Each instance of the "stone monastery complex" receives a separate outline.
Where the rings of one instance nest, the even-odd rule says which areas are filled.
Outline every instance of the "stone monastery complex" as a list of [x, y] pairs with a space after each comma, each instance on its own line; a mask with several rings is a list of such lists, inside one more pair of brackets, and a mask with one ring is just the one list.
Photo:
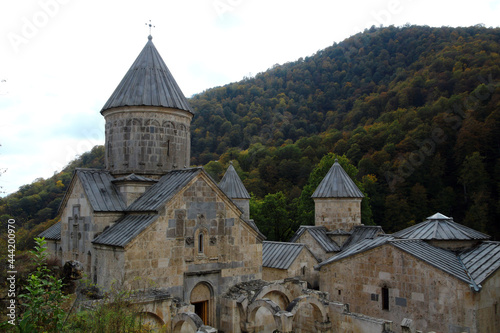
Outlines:
[[193, 111], [149, 37], [145, 46], [101, 111], [105, 121], [105, 170], [77, 169], [60, 207], [61, 221], [42, 233], [47, 240], [49, 251], [63, 263], [73, 260], [80, 261], [89, 280], [106, 290], [113, 286], [142, 291], [136, 300], [149, 322], [169, 332], [297, 332], [366, 332], [370, 333], [397, 332], [499, 333], [500, 327], [500, 242], [489, 241], [489, 236], [455, 223], [452, 218], [437, 213], [421, 223], [393, 234], [385, 234], [381, 227], [361, 225], [361, 203], [363, 195], [338, 163], [334, 164], [313, 195], [315, 203], [315, 226], [301, 226], [290, 242], [268, 242], [250, 217], [248, 192], [231, 164], [218, 185], [201, 167], [190, 168], [190, 127]]

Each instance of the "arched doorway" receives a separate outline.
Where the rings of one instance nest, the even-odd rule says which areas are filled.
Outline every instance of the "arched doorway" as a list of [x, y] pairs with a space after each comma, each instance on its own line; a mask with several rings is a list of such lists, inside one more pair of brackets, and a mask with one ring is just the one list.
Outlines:
[[204, 282], [200, 282], [195, 286], [191, 292], [190, 299], [190, 303], [194, 305], [195, 309], [195, 313], [199, 316], [205, 325], [214, 326], [213, 319], [213, 306], [214, 302], [213, 297], [213, 289], [208, 283]]
[[247, 313], [247, 323], [251, 323], [252, 327], [251, 328], [253, 332], [266, 333], [270, 333], [276, 331], [283, 331], [281, 325], [280, 327], [281, 322], [277, 314], [279, 314], [282, 309], [278, 305], [272, 301], [268, 299], [260, 299], [255, 301], [248, 306]]

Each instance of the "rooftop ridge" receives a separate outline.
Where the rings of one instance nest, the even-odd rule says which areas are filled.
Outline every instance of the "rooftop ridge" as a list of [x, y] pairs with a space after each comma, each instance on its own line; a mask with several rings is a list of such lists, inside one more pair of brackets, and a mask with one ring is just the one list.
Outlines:
[[468, 227], [455, 222], [451, 217], [447, 217], [439, 213], [437, 213], [422, 222], [394, 233], [393, 234], [394, 237], [407, 239], [412, 238], [426, 240], [486, 240], [490, 238], [490, 236]]

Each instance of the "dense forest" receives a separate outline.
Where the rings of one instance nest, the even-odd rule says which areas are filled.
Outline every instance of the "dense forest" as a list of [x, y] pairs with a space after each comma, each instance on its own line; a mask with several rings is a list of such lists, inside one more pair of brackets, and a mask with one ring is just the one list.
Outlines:
[[[312, 202], [309, 196], [322, 175], [336, 156], [368, 197], [363, 204], [363, 222], [382, 226], [386, 232], [392, 232], [421, 221], [437, 212], [453, 217], [456, 221], [487, 233], [500, 240], [500, 130], [500, 30], [479, 26], [463, 28], [405, 26], [369, 29], [307, 57], [271, 68], [251, 78], [207, 90], [191, 98], [190, 102], [196, 113], [192, 123], [192, 165], [202, 165], [218, 181], [231, 159], [252, 197], [252, 216], [270, 239], [286, 240], [299, 224], [312, 224]], [[0, 199], [0, 222], [5, 223], [11, 216], [26, 226], [28, 238], [39, 229], [55, 221], [58, 205], [75, 167], [103, 167], [103, 147], [97, 147], [48, 180], [39, 179], [7, 197]]]

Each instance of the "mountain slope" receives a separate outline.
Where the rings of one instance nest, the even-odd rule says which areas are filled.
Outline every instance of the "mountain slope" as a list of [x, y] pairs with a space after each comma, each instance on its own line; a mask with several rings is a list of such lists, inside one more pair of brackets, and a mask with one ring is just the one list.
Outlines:
[[[230, 160], [234, 160], [234, 164], [248, 190], [260, 200], [270, 193], [282, 192], [288, 201], [291, 218], [304, 222], [306, 204], [302, 190], [309, 182], [309, 174], [328, 152], [346, 156], [358, 170], [357, 177], [370, 199], [374, 222], [390, 232], [421, 221], [438, 211], [460, 222], [500, 239], [500, 226], [495, 223], [500, 217], [500, 114], [500, 29], [488, 29], [480, 26], [464, 28], [437, 28], [409, 26], [400, 28], [392, 27], [367, 30], [303, 59], [273, 67], [267, 71], [242, 81], [211, 89], [195, 96], [189, 101], [196, 113], [192, 125], [192, 165], [204, 165], [216, 180], [222, 175]], [[76, 161], [58, 175], [22, 187], [19, 192], [0, 200], [0, 214], [3, 222], [12, 217], [31, 227], [54, 216], [58, 203], [75, 165], [90, 167], [102, 166], [102, 146], [91, 155], [90, 162]]]
[[500, 29], [488, 29], [480, 26], [464, 28], [409, 27], [372, 29], [356, 35], [304, 59], [274, 67], [265, 72], [239, 82], [208, 90], [189, 101], [198, 112], [193, 123], [193, 164], [204, 164], [223, 155], [223, 162], [230, 157], [239, 160], [244, 181], [251, 191], [259, 196], [283, 190], [292, 198], [301, 190], [312, 167], [328, 151], [346, 155], [359, 169], [358, 178], [372, 174], [377, 180], [370, 193], [375, 222], [392, 231], [422, 220], [427, 216], [439, 211], [480, 230], [500, 236], [499, 228], [493, 223], [500, 213], [497, 184], [500, 179], [499, 133]]

